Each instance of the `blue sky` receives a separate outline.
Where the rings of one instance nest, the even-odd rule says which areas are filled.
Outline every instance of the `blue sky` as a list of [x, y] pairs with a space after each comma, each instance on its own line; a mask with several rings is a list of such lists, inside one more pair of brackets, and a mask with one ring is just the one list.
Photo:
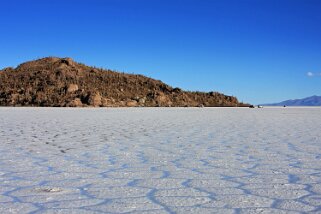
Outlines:
[[0, 0], [0, 68], [15, 66], [22, 62], [47, 56], [70, 57], [86, 64], [132, 73], [137, 73], [161, 80], [173, 86], [188, 90], [209, 91], [217, 91], [236, 96], [240, 101], [249, 102], [253, 104], [275, 102], [293, 98], [301, 98], [312, 95], [321, 95], [321, 1], [317, 0], [63, 0]]

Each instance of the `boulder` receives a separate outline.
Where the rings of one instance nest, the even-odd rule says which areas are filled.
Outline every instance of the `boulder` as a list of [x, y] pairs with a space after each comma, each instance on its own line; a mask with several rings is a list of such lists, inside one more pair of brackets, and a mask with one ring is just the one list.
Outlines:
[[107, 107], [113, 107], [115, 104], [115, 100], [112, 98], [107, 98], [103, 97], [102, 100], [102, 105], [100, 106]]
[[165, 93], [159, 92], [157, 95], [156, 100], [155, 98], [157, 105], [157, 106], [161, 106], [168, 107], [172, 106], [172, 102], [169, 97], [164, 94]]
[[108, 107], [109, 103], [109, 99], [105, 98], [102, 98], [101, 100], [103, 108], [104, 107]]
[[63, 58], [62, 60], [61, 58], [61, 63], [64, 64], [68, 65], [69, 66], [74, 66], [75, 65], [74, 61], [70, 58]]
[[182, 91], [182, 89], [176, 87], [176, 88], [173, 89], [172, 92], [177, 93], [181, 93]]
[[68, 88], [67, 89], [67, 93], [72, 93], [78, 90], [79, 89], [77, 84], [69, 84]]
[[127, 101], [126, 104], [127, 107], [136, 107], [137, 105], [137, 101], [135, 100], [129, 100], [131, 101]]
[[140, 98], [138, 101], [138, 102], [140, 105], [144, 105], [146, 101], [146, 97], [142, 97], [144, 98]]
[[89, 100], [87, 101], [89, 101], [89, 105], [96, 107], [98, 107], [102, 105], [102, 98], [99, 92], [96, 92], [98, 93], [92, 94], [89, 96]]
[[68, 103], [67, 106], [70, 107], [82, 107], [83, 106], [82, 102], [80, 98], [75, 98], [75, 99]]
[[17, 93], [13, 93], [15, 94], [11, 94], [11, 105], [16, 105], [14, 104], [18, 103], [19, 99], [19, 94]]

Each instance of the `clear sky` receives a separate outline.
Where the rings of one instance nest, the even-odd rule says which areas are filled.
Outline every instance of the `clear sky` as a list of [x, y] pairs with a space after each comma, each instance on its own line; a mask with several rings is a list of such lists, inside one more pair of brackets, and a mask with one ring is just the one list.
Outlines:
[[275, 102], [293, 98], [301, 98], [313, 95], [321, 95], [321, 0], [316, 0], [0, 0], [0, 68], [15, 66], [22, 62], [47, 56], [70, 57], [86, 64], [132, 73], [137, 73], [161, 80], [173, 86], [188, 90], [217, 91], [238, 97], [240, 101], [249, 102], [253, 104]]

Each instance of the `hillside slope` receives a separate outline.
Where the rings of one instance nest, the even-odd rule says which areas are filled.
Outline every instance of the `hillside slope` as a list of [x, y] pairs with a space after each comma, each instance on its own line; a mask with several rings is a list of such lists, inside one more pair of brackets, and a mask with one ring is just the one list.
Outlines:
[[279, 103], [268, 104], [264, 104], [262, 105], [269, 106], [321, 106], [321, 96], [312, 96], [301, 99], [296, 99], [283, 101]]
[[239, 103], [237, 98], [216, 92], [202, 93], [204, 92], [189, 92], [169, 86], [160, 81], [156, 80], [140, 75], [121, 73], [109, 70], [99, 69], [75, 62], [69, 58], [49, 57], [27, 62], [20, 65], [16, 68], [6, 68], [0, 71], [0, 106], [34, 106], [75, 107], [95, 106], [112, 107], [157, 106], [177, 106], [181, 107], [186, 106], [248, 106], [245, 104]]

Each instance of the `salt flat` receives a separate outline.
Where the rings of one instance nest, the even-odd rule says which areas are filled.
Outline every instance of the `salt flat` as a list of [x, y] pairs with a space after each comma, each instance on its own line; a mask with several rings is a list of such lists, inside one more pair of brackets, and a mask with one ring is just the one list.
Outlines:
[[83, 109], [61, 108], [0, 108], [0, 213], [311, 213], [321, 213], [321, 108], [267, 108], [259, 109], [237, 108], [127, 108], [119, 109], [93, 108]]

